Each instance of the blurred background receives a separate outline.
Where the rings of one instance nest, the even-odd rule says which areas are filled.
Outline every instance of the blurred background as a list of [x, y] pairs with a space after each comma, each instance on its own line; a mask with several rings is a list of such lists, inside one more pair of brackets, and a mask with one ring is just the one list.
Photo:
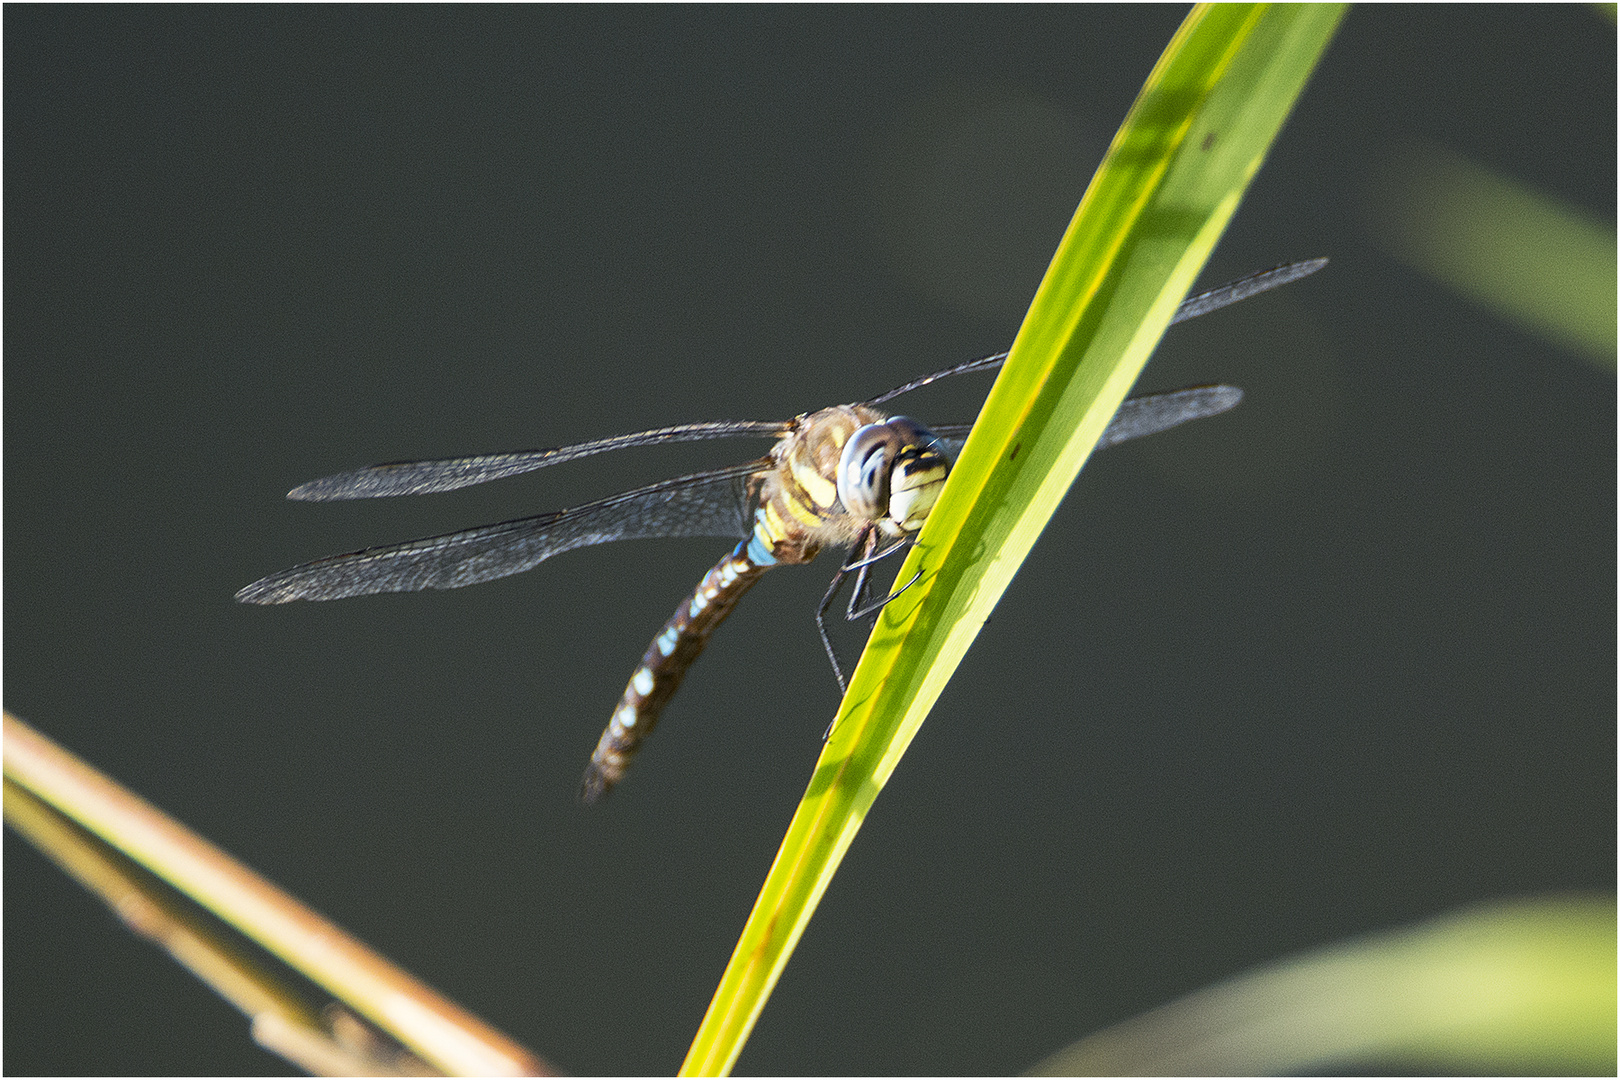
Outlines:
[[[293, 484], [367, 462], [548, 446], [691, 420], [787, 418], [1006, 347], [1094, 167], [1185, 9], [1084, 6], [1030, 8], [7, 8], [5, 12], [5, 705], [571, 1073], [670, 1073], [682, 1059], [810, 772], [838, 697], [811, 622], [831, 564], [768, 576], [709, 645], [621, 791], [592, 811], [573, 801], [580, 771], [642, 649], [726, 541], [609, 544], [470, 590], [254, 609], [231, 602], [241, 585], [308, 558], [550, 510], [763, 451], [755, 442], [625, 452], [451, 495], [352, 504], [288, 504]], [[1231, 381], [1250, 394], [1237, 412], [1101, 455], [1087, 467], [876, 805], [737, 1066], [745, 1074], [996, 1074], [1021, 1070], [1069, 1040], [1268, 959], [1488, 899], [1615, 886], [1615, 30], [1612, 12], [1582, 7], [1369, 7], [1351, 12], [1205, 274], [1208, 285], [1297, 257], [1331, 256], [1319, 276], [1171, 331], [1139, 388]], [[8, 833], [5, 866], [5, 1071], [41, 1074], [278, 1073], [239, 1017]], [[989, 381], [964, 378], [907, 399], [905, 410], [940, 423], [972, 419]], [[1526, 237], [1574, 237], [1534, 262]]]

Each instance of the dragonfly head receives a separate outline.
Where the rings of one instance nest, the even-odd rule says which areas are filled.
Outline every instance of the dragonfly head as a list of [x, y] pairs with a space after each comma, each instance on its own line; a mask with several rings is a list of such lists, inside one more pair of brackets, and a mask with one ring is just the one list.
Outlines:
[[941, 491], [951, 464], [936, 436], [911, 417], [896, 416], [883, 423], [866, 425], [853, 432], [843, 449], [837, 475], [837, 492], [847, 512], [878, 524], [888, 533], [910, 534], [920, 529]]

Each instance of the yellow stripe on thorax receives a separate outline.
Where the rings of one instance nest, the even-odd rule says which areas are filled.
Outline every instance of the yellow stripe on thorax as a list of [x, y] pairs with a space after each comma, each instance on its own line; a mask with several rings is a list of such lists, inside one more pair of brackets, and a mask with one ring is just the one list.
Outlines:
[[[837, 501], [837, 491], [835, 485], [806, 463], [802, 462], [796, 457], [790, 461], [790, 471], [793, 479], [811, 500], [813, 506], [822, 512], [830, 511]], [[821, 520], [818, 513], [817, 524]]]
[[796, 491], [785, 489], [780, 492], [780, 501], [786, 512], [807, 528], [817, 528], [823, 524], [827, 515], [817, 507], [807, 503]]
[[757, 530], [768, 548], [788, 536], [788, 527], [776, 506], [777, 500], [772, 498], [762, 506], [758, 522]]

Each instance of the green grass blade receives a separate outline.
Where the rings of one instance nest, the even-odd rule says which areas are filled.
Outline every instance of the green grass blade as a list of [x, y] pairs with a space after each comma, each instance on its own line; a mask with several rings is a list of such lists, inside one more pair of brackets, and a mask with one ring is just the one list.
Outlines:
[[1462, 1075], [1478, 1071], [1497, 1074], [1614, 1075], [1616, 1058], [1616, 908], [1614, 898], [1578, 895], [1491, 903], [1448, 914], [1413, 927], [1372, 935], [1287, 958], [1205, 989], [1086, 1038], [1040, 1063], [1031, 1075], [1287, 1075], [1349, 1065]]
[[1139, 372], [1217, 241], [1343, 14], [1342, 6], [1219, 5], [1195, 7], [1158, 62], [1079, 206], [952, 476], [898, 579], [922, 578], [885, 608], [851, 681], [839, 718], [686, 1060], [682, 1075], [716, 1075], [728, 1072], [865, 814]]

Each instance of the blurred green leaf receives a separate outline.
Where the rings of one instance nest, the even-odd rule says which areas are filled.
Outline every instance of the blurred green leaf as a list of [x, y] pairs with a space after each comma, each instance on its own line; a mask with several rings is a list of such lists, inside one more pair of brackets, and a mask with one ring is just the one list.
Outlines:
[[1402, 153], [1385, 168], [1368, 204], [1375, 235], [1392, 254], [1490, 311], [1613, 372], [1616, 365], [1617, 242], [1614, 226], [1450, 152], [1429, 148]]
[[1036, 1066], [1031, 1075], [1242, 1075], [1287, 1073], [1354, 1064], [1450, 1072], [1614, 1074], [1616, 1063], [1616, 906], [1613, 897], [1566, 896], [1481, 905], [1406, 929], [1370, 936], [1281, 961], [1207, 989], [1083, 1039]]

